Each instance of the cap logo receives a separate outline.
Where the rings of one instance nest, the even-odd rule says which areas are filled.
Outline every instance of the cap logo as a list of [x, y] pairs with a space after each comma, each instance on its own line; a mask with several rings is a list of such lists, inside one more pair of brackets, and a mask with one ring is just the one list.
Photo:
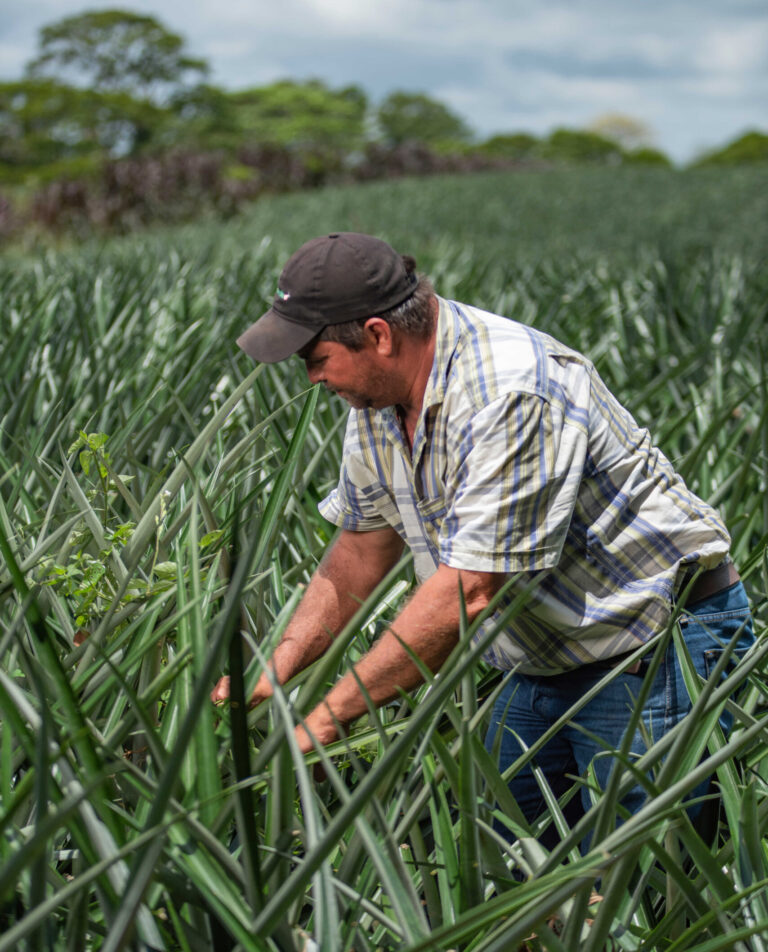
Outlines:
[[284, 291], [278, 287], [276, 291], [276, 296], [282, 301], [287, 301], [290, 297], [290, 293]]

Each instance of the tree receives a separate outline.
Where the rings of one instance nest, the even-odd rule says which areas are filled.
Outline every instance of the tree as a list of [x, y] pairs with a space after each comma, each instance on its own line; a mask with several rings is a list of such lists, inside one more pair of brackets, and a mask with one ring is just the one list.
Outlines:
[[617, 164], [621, 162], [622, 150], [615, 142], [591, 132], [561, 128], [554, 131], [548, 138], [542, 148], [542, 155], [550, 160], [578, 164]]
[[768, 163], [768, 134], [757, 131], [749, 131], [720, 149], [709, 152], [694, 164], [701, 166], [712, 165], [727, 165]]
[[171, 114], [156, 139], [157, 144], [162, 147], [180, 147], [185, 149], [234, 151], [244, 139], [233, 94], [218, 87], [202, 83], [174, 96]]
[[302, 82], [283, 80], [267, 86], [248, 89], [228, 94], [229, 117], [234, 119], [233, 147], [241, 146], [259, 166], [265, 161], [270, 164], [280, 155], [286, 167], [301, 167], [299, 178], [303, 184], [321, 184], [344, 168], [351, 155], [362, 148], [364, 142], [367, 99], [360, 87], [348, 86], [334, 91], [318, 80]]
[[672, 167], [672, 163], [667, 155], [659, 150], [647, 147], [632, 150], [624, 153], [623, 160], [624, 164], [666, 167]]
[[76, 86], [88, 86], [99, 91], [125, 93], [137, 98], [163, 102], [169, 100], [192, 82], [198, 81], [208, 72], [207, 64], [202, 60], [189, 57], [183, 52], [183, 39], [168, 30], [153, 17], [136, 14], [122, 10], [104, 10], [88, 12], [65, 18], [42, 29], [39, 38], [39, 53], [27, 68], [29, 77], [47, 77], [69, 82]]
[[588, 131], [610, 140], [618, 145], [624, 150], [631, 151], [649, 148], [653, 145], [654, 137], [652, 130], [646, 123], [633, 117], [620, 113], [606, 113], [596, 118], [588, 127]]
[[145, 102], [135, 100], [124, 92], [106, 92], [78, 88], [47, 79], [0, 83], [0, 159], [6, 178], [23, 178], [29, 173], [46, 178], [67, 172], [74, 174], [92, 170], [100, 159], [130, 152], [140, 128], [149, 132], [163, 122], [164, 110]]
[[490, 158], [512, 161], [522, 161], [538, 157], [540, 152], [541, 144], [537, 138], [527, 133], [502, 133], [485, 140], [478, 148], [478, 152]]
[[231, 94], [229, 98], [235, 113], [240, 134], [243, 139], [272, 145], [291, 146], [299, 149], [328, 148], [345, 151], [351, 151], [361, 146], [368, 100], [360, 87], [350, 86], [335, 90], [329, 89], [320, 79], [301, 82], [283, 80], [267, 86], [243, 90]]
[[376, 120], [386, 144], [396, 147], [408, 142], [422, 143], [433, 147], [461, 144], [469, 141], [472, 137], [471, 131], [461, 118], [449, 110], [446, 106], [424, 94], [396, 91], [389, 95], [382, 103], [377, 111]]

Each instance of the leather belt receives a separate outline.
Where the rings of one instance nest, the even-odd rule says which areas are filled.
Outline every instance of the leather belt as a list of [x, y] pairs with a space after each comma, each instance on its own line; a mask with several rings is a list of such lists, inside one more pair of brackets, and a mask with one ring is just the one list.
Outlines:
[[695, 567], [687, 570], [678, 589], [678, 593], [683, 594], [685, 598], [684, 607], [689, 607], [722, 591], [740, 581], [740, 577], [733, 563], [729, 560], [720, 564], [712, 569], [699, 573], [691, 583], [696, 571]]

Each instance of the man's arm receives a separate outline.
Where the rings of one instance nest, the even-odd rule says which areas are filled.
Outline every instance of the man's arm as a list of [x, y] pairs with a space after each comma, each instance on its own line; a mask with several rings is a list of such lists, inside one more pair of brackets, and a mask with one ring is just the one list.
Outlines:
[[[459, 584], [463, 591], [468, 619], [472, 620], [484, 609], [506, 579], [504, 574], [466, 571], [440, 565], [437, 571], [421, 585], [394, 622], [355, 667], [355, 671], [345, 675], [305, 720], [306, 728], [320, 744], [327, 744], [338, 738], [337, 722], [342, 728], [368, 710], [357, 681], [363, 684], [374, 705], [379, 706], [397, 696], [400, 690], [408, 691], [423, 682], [422, 675], [403, 646], [407, 645], [433, 672], [439, 670], [459, 639], [460, 621]], [[297, 729], [297, 738], [302, 751], [310, 751], [314, 745], [302, 727]]]
[[[318, 566], [269, 663], [279, 684], [284, 684], [326, 651], [333, 640], [387, 573], [396, 563], [402, 552], [403, 542], [392, 528], [365, 532], [343, 531]], [[262, 673], [250, 700], [251, 707], [272, 695], [272, 688], [266, 673]], [[229, 676], [221, 677], [211, 694], [211, 700], [215, 703], [229, 698]]]

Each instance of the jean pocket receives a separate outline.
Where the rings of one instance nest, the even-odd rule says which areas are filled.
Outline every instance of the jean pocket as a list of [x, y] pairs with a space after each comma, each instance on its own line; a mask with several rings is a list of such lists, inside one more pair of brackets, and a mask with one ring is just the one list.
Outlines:
[[[704, 675], [707, 680], [711, 677], [725, 649], [720, 647], [717, 647], [704, 650], [703, 654], [704, 666]], [[731, 673], [736, 665], [747, 652], [748, 649], [734, 649], [730, 656], [723, 675], [727, 675]]]
[[702, 612], [687, 611], [683, 610], [679, 618], [679, 624], [683, 627], [690, 625], [700, 625], [704, 627], [718, 627], [723, 624], [735, 629], [743, 623], [751, 624], [751, 618], [749, 611], [740, 607], [725, 611]]

